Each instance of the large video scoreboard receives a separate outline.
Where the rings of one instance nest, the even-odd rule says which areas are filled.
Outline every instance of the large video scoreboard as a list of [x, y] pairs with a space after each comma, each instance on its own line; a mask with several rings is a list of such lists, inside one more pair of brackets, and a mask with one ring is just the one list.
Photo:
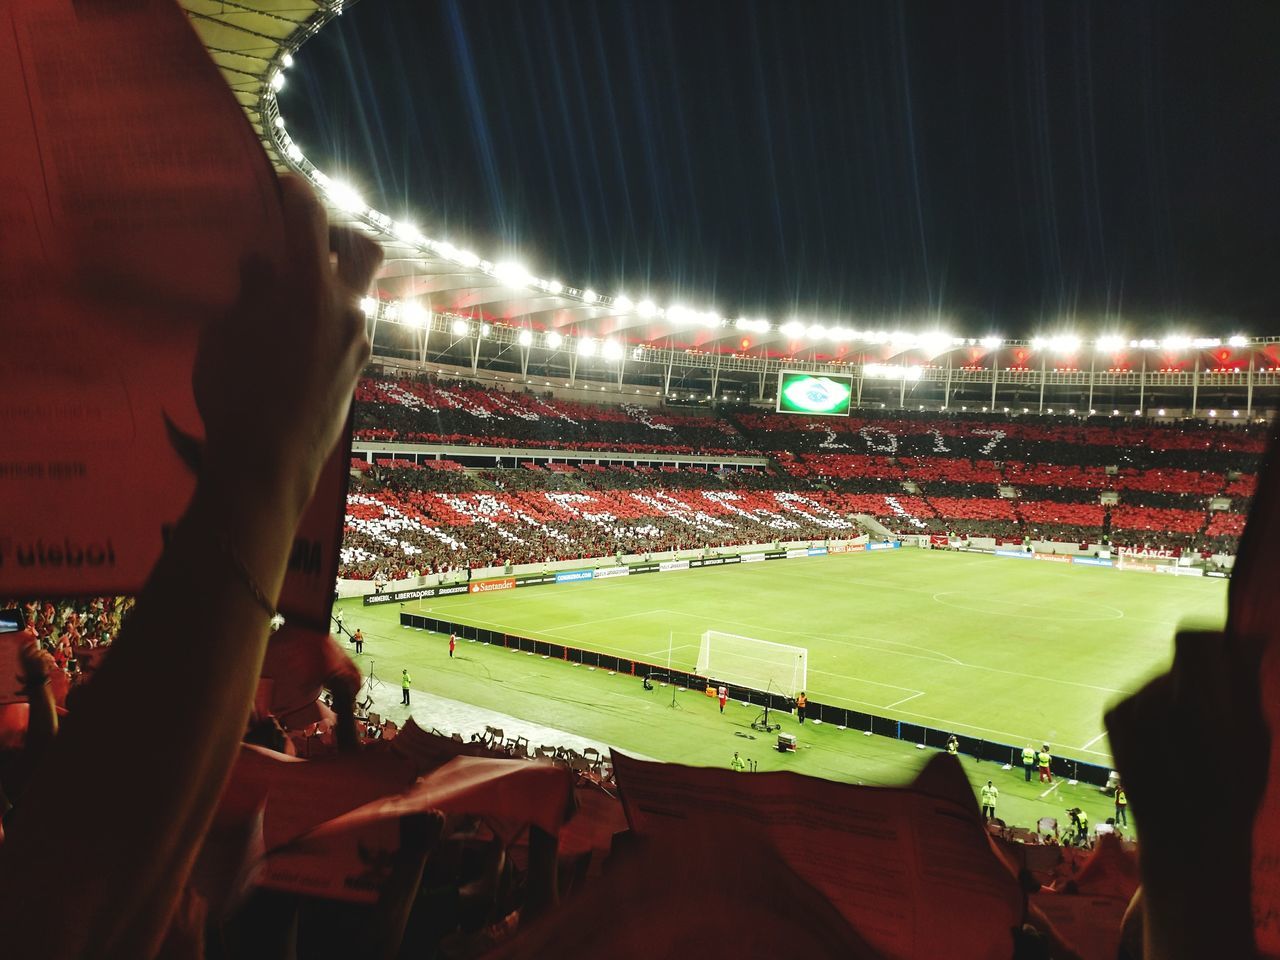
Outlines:
[[817, 415], [848, 416], [853, 395], [853, 377], [845, 375], [813, 374], [783, 370], [780, 374], [776, 408], [777, 412]]

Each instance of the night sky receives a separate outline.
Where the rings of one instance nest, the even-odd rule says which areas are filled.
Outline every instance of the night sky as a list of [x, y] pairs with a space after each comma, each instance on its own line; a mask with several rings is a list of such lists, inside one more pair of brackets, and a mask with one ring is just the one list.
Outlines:
[[519, 259], [536, 274], [599, 290], [739, 315], [874, 327], [943, 325], [959, 333], [1018, 335], [1052, 330], [1280, 334], [1280, 186], [1280, 4], [1272, 2], [1008, 3], [716, 2], [709, 0], [602, 2], [361, 0], [302, 50], [280, 99], [290, 132], [321, 170], [350, 179], [373, 206], [397, 218], [409, 213], [423, 231], [493, 259]]

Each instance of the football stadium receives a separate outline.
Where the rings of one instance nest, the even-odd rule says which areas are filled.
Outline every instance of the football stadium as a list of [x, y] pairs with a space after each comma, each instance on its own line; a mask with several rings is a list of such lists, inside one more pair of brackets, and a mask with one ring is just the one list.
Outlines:
[[[414, 50], [404, 24], [441, 23], [461, 66], [458, 98], [497, 212], [591, 207], [607, 194], [599, 136], [659, 183], [656, 149], [638, 149], [622, 116], [661, 112], [636, 64], [694, 46], [708, 91], [728, 68], [698, 26], [742, 15], [757, 38], [740, 58], [764, 71], [760, 30], [813, 43], [859, 8], [866, 103], [905, 118], [880, 160], [911, 172], [911, 209], [924, 209], [915, 135], [939, 130], [906, 59], [939, 54], [949, 16], [862, 5], [790, 18], [760, 5], [690, 17], [693, 39], [669, 36], [679, 13], [441, 4], [429, 14], [385, 0], [152, 0], [115, 9], [56, 0], [11, 0], [7, 124], [15, 133], [0, 211], [11, 230], [0, 287], [31, 323], [20, 352], [65, 351], [64, 368], [16, 372], [0, 411], [14, 444], [1, 466], [0, 665], [18, 684], [0, 700], [0, 937], [23, 956], [404, 957], [672, 956], [695, 951], [907, 959], [1265, 957], [1280, 950], [1276, 885], [1273, 623], [1277, 481], [1270, 459], [1280, 391], [1280, 339], [1226, 314], [1085, 307], [1091, 280], [1027, 321], [934, 305], [883, 310], [793, 300], [787, 312], [713, 306], [760, 278], [732, 263], [711, 288], [664, 275], [649, 235], [647, 274], [561, 275], [566, 246], [485, 232], [449, 202], [413, 195], [412, 158], [460, 149], [435, 121], [359, 100], [386, 79], [414, 90], [437, 47]], [[588, 95], [558, 94], [579, 182], [548, 200], [507, 185], [494, 144], [535, 117], [491, 114], [492, 78], [538, 99], [579, 83]], [[1078, 187], [1089, 246], [1126, 206], [1101, 188], [1096, 155]], [[1043, 96], [1043, 13], [1005, 13], [1029, 31], [1009, 48], [1029, 57], [1027, 97]], [[545, 40], [523, 82], [491, 24], [518, 22]], [[1114, 54], [1083, 4], [1054, 12], [1097, 57], [1104, 89]], [[632, 240], [591, 235], [592, 265], [624, 262]], [[874, 190], [831, 182], [830, 203], [849, 219]], [[619, 83], [607, 124], [591, 100], [597, 68]], [[869, 258], [892, 257], [897, 227], [881, 226]], [[809, 276], [783, 244], [769, 255], [787, 275]], [[709, 117], [684, 86], [689, 134]], [[1074, 61], [1077, 114], [1094, 75]], [[598, 50], [572, 53], [584, 18]], [[759, 72], [761, 117], [779, 94]], [[1147, 156], [1152, 191], [1171, 173]], [[632, 49], [628, 82], [611, 56]], [[962, 66], [978, 91], [985, 68]]]

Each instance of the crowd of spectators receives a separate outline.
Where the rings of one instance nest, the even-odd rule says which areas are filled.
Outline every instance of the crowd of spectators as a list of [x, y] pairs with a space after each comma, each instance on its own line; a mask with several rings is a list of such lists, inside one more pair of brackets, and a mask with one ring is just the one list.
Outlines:
[[[1109, 545], [1139, 549], [1233, 553], [1249, 500], [1240, 494], [1229, 498], [1231, 510], [1208, 510], [1209, 496], [1224, 496], [1228, 486], [1244, 490], [1246, 475], [1184, 471], [1178, 468], [1124, 469], [952, 458], [841, 454], [779, 454], [774, 468], [526, 462], [515, 468], [465, 468], [451, 460], [357, 462], [359, 478], [349, 500], [342, 573], [345, 578], [392, 580], [471, 569], [595, 557], [858, 535], [855, 515], [866, 514], [894, 532]], [[1102, 503], [1101, 493], [1115, 490], [1118, 503]]]
[[535, 448], [563, 448], [659, 453], [739, 455], [752, 452], [748, 443], [732, 424], [720, 418], [670, 412], [635, 404], [607, 405], [587, 404], [555, 399], [550, 393], [531, 390], [509, 391], [426, 375], [401, 378], [363, 377], [356, 390], [355, 435], [358, 439]]

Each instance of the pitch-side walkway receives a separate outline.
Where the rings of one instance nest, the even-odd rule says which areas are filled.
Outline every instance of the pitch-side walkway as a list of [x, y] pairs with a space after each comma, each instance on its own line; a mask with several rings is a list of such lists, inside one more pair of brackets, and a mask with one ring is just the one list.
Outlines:
[[[502, 729], [505, 738], [526, 737], [532, 750], [538, 746], [560, 746], [581, 752], [589, 746], [604, 752], [608, 750], [607, 744], [557, 729], [411, 688], [411, 706], [405, 707], [401, 703], [402, 691], [398, 677], [392, 682], [375, 679], [371, 691], [368, 681], [362, 690], [361, 699], [369, 692], [374, 699], [369, 711], [402, 726], [411, 715], [419, 727], [429, 731], [434, 727], [447, 735], [457, 732], [466, 740], [470, 740], [472, 734], [484, 734], [487, 725]], [[628, 755], [647, 760], [652, 758], [628, 751]]]

